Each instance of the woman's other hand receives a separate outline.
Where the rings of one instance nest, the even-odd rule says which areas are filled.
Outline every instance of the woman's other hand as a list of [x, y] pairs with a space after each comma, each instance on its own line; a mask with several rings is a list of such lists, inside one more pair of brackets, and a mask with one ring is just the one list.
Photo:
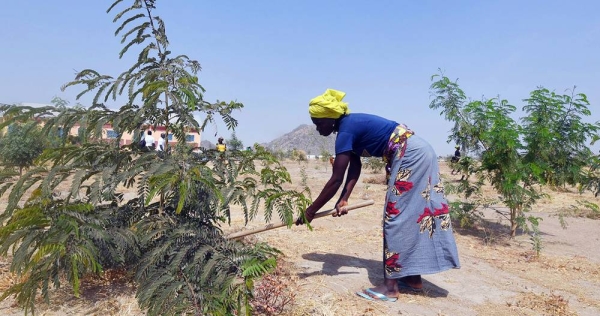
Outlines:
[[348, 204], [348, 202], [344, 200], [341, 200], [336, 206], [336, 212], [331, 215], [334, 217], [338, 217], [344, 215], [348, 213], [348, 211], [346, 207]]
[[312, 212], [309, 207], [304, 213], [304, 217], [302, 217], [302, 216], [297, 219], [295, 224], [298, 225], [306, 224], [305, 223], [305, 217], [309, 224], [313, 220], [315, 216], [315, 212]]

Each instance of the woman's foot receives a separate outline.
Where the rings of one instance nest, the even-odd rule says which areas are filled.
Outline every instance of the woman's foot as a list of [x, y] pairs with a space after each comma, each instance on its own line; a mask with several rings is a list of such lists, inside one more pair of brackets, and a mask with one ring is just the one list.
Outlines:
[[386, 279], [384, 284], [380, 285], [376, 287], [367, 289], [362, 292], [357, 293], [358, 295], [367, 298], [363, 295], [366, 295], [371, 298], [375, 300], [390, 301], [397, 301], [399, 294], [398, 287], [395, 279]]
[[404, 289], [410, 290], [418, 292], [422, 291], [423, 287], [422, 280], [420, 275], [415, 275], [411, 276], [408, 276], [398, 279], [397, 284], [399, 288]]

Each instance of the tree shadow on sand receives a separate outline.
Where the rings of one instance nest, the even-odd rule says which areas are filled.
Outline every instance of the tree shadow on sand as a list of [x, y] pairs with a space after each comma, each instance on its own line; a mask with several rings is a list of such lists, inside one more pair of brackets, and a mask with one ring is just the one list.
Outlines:
[[[381, 274], [382, 268], [382, 262], [374, 260], [358, 258], [353, 256], [325, 253], [310, 253], [302, 255], [302, 259], [318, 262], [323, 262], [322, 270], [305, 273], [299, 273], [300, 279], [308, 278], [315, 275], [329, 275], [356, 274], [359, 272], [351, 272], [339, 271], [343, 267], [364, 268], [367, 270], [370, 283], [375, 286], [383, 283], [383, 278]], [[449, 292], [446, 290], [422, 278], [424, 291], [420, 293], [409, 291], [408, 292], [401, 289], [401, 293], [416, 294], [423, 295], [429, 297], [447, 297]]]

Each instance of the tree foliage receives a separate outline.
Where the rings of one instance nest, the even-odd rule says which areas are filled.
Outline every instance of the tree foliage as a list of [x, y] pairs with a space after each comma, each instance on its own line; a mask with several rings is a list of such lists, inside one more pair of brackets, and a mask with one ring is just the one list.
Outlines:
[[0, 160], [6, 167], [19, 167], [19, 174], [22, 174], [23, 169], [32, 166], [34, 161], [43, 151], [46, 146], [46, 143], [42, 137], [38, 125], [34, 122], [29, 122], [24, 124], [14, 123], [8, 126], [8, 132], [4, 136], [0, 138]]
[[307, 160], [307, 155], [305, 151], [296, 149], [295, 148], [291, 151], [290, 156], [290, 158], [295, 161], [302, 162], [306, 162]]
[[380, 173], [385, 171], [385, 167], [386, 165], [384, 161], [375, 157], [369, 157], [363, 159], [363, 165], [373, 173]]
[[453, 205], [456, 214], [473, 211], [477, 205], [491, 205], [492, 201], [483, 201], [478, 199], [483, 180], [488, 180], [500, 196], [499, 202], [505, 205], [509, 210], [506, 216], [510, 221], [511, 236], [515, 236], [518, 227], [527, 229], [527, 223], [537, 226], [539, 218], [525, 215], [542, 196], [536, 186], [541, 183], [549, 183], [559, 185], [580, 183], [585, 180], [585, 173], [593, 156], [586, 143], [597, 136], [599, 124], [584, 123], [583, 116], [590, 115], [587, 99], [584, 94], [558, 95], [541, 87], [532, 92], [523, 111], [528, 115], [522, 118], [523, 125], [512, 118], [517, 108], [506, 100], [498, 98], [470, 101], [456, 82], [443, 75], [433, 75], [431, 89], [433, 99], [429, 107], [438, 110], [449, 121], [454, 123], [447, 141], [459, 144], [466, 150], [481, 158], [479, 159], [461, 159], [459, 168], [463, 174], [467, 175], [455, 189], [464, 196], [465, 201]]
[[591, 190], [597, 198], [600, 194], [600, 155], [595, 155], [590, 158], [590, 164], [588, 169], [584, 171], [584, 177], [583, 175], [584, 180], [582, 180], [581, 190]]
[[[0, 124], [0, 128], [16, 121], [45, 120], [41, 134], [47, 135], [59, 128], [66, 132], [78, 123], [82, 139], [81, 146], [61, 146], [46, 150], [26, 173], [16, 179], [6, 171], [0, 172], [0, 194], [8, 194], [8, 204], [4, 213], [0, 215], [0, 251], [4, 254], [13, 253], [11, 271], [17, 273], [21, 280], [4, 292], [2, 299], [14, 294], [26, 312], [33, 311], [38, 293], [48, 300], [51, 286], [60, 287], [64, 278], [72, 287], [75, 295], [79, 295], [82, 276], [124, 266], [136, 275], [138, 303], [151, 315], [202, 314], [249, 314], [254, 280], [274, 268], [278, 251], [264, 244], [248, 245], [227, 239], [220, 227], [231, 222], [231, 207], [235, 205], [243, 211], [246, 223], [258, 215], [261, 207], [267, 222], [274, 216], [292, 225], [294, 217], [311, 202], [303, 193], [283, 189], [292, 180], [286, 169], [262, 147], [258, 146], [251, 152], [232, 152], [224, 157], [210, 150], [197, 155], [185, 144], [186, 133], [191, 129], [201, 129], [221, 118], [231, 130], [238, 125], [232, 114], [244, 106], [237, 102], [208, 102], [203, 99], [204, 90], [197, 78], [200, 64], [184, 55], [172, 55], [162, 19], [155, 15], [155, 0], [130, 0], [128, 7], [123, 0], [116, 0], [107, 11], [117, 11], [113, 22], [120, 23], [115, 33], [124, 45], [120, 57], [139, 46], [138, 58], [132, 66], [115, 77], [90, 69], [79, 71], [74, 80], [63, 87], [83, 87], [77, 98], [90, 93], [94, 98], [88, 107], [68, 107], [58, 104], [41, 108], [6, 106], [0, 108], [10, 119]], [[142, 125], [164, 126], [179, 142], [166, 156], [139, 150], [135, 145], [117, 146], [122, 134], [138, 131]], [[118, 135], [115, 142], [102, 142], [102, 126], [110, 123]], [[121, 186], [138, 191], [134, 198], [119, 190]], [[105, 103], [117, 104], [118, 110], [111, 110]]]
[[589, 103], [585, 94], [580, 93], [576, 94], [574, 88], [571, 94], [561, 95], [541, 87], [531, 92], [523, 109], [528, 115], [522, 119], [523, 125], [523, 138], [527, 145], [524, 162], [539, 165], [537, 176], [541, 182], [554, 186], [575, 185], [584, 181], [583, 173], [590, 164], [590, 159], [593, 155], [587, 144], [598, 132], [599, 126], [584, 121], [584, 117], [590, 116]]
[[232, 138], [227, 141], [228, 146], [230, 150], [242, 150], [244, 147], [243, 143], [237, 136], [235, 132], [233, 132], [231, 137]]

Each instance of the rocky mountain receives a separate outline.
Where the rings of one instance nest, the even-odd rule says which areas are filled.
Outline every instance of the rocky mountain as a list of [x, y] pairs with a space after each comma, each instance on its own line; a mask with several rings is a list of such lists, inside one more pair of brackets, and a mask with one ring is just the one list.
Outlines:
[[209, 149], [215, 149], [216, 147], [213, 143], [207, 140], [202, 140], [200, 144], [200, 148], [201, 147]]
[[319, 135], [314, 125], [302, 124], [290, 132], [263, 145], [267, 148], [273, 151], [278, 151], [280, 150], [286, 152], [295, 149], [304, 151], [309, 155], [320, 155], [324, 150], [331, 154], [334, 154], [335, 134], [326, 137]]

